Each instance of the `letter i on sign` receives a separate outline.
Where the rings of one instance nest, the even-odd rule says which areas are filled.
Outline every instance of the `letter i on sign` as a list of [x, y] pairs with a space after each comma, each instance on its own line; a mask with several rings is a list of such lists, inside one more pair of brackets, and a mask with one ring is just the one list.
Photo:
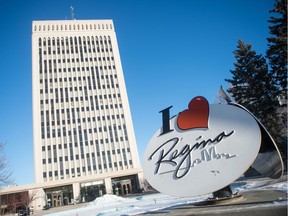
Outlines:
[[167, 108], [160, 111], [158, 112], [161, 113], [162, 113], [162, 134], [161, 132], [160, 136], [166, 133], [173, 131], [173, 129], [170, 129], [170, 112], [169, 110], [174, 106], [171, 106]]

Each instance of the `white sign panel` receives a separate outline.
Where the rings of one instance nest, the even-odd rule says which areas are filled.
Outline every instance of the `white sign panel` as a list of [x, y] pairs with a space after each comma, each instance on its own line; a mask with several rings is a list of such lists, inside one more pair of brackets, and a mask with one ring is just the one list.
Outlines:
[[214, 192], [230, 184], [238, 178], [251, 166], [257, 155], [260, 147], [261, 137], [259, 126], [252, 116], [243, 109], [233, 106], [218, 104], [209, 105], [206, 99], [202, 97], [195, 97], [189, 104], [188, 109], [171, 118], [168, 122], [163, 121], [163, 125], [154, 135], [149, 143], [145, 152], [143, 165], [144, 175], [152, 186], [159, 191], [174, 196], [195, 196]]

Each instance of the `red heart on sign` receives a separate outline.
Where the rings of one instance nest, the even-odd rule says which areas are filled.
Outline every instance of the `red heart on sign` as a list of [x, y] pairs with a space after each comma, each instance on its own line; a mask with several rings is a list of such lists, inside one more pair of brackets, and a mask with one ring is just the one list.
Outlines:
[[190, 102], [187, 109], [182, 112], [178, 113], [177, 124], [178, 128], [182, 130], [186, 130], [196, 128], [208, 128], [209, 107], [209, 103], [208, 102], [205, 98], [201, 96], [196, 96], [198, 97], [193, 98]]

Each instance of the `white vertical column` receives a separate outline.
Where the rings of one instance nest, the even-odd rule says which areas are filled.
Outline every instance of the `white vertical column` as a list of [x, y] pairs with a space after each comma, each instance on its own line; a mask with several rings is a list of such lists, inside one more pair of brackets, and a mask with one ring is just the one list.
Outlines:
[[106, 193], [108, 194], [112, 194], [112, 183], [111, 178], [105, 178], [105, 183]]
[[74, 204], [76, 204], [76, 202], [74, 202], [80, 198], [80, 183], [79, 182], [77, 183], [73, 183], [73, 190]]

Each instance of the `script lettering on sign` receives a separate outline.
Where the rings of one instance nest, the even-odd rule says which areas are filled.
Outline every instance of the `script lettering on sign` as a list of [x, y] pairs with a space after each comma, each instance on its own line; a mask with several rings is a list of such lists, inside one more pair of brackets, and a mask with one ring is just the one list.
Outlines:
[[[217, 159], [224, 158], [228, 159], [237, 156], [235, 155], [231, 155], [226, 153], [218, 154], [217, 155], [215, 147], [205, 150], [206, 146], [215, 145], [220, 142], [224, 139], [232, 135], [234, 132], [233, 130], [227, 134], [223, 131], [213, 139], [202, 140], [201, 141], [202, 135], [195, 140], [201, 140], [193, 144], [186, 144], [178, 150], [177, 145], [179, 142], [179, 138], [173, 138], [167, 141], [161, 145], [150, 155], [149, 160], [151, 160], [154, 156], [158, 158], [155, 164], [155, 169], [154, 174], [163, 174], [171, 172], [174, 172], [174, 178], [181, 178], [185, 176], [195, 164], [200, 163], [204, 161], [210, 161], [213, 159]], [[169, 164], [176, 167], [174, 171], [168, 171], [160, 173], [158, 172], [162, 164]], [[201, 150], [201, 158], [194, 159], [193, 152]]]

